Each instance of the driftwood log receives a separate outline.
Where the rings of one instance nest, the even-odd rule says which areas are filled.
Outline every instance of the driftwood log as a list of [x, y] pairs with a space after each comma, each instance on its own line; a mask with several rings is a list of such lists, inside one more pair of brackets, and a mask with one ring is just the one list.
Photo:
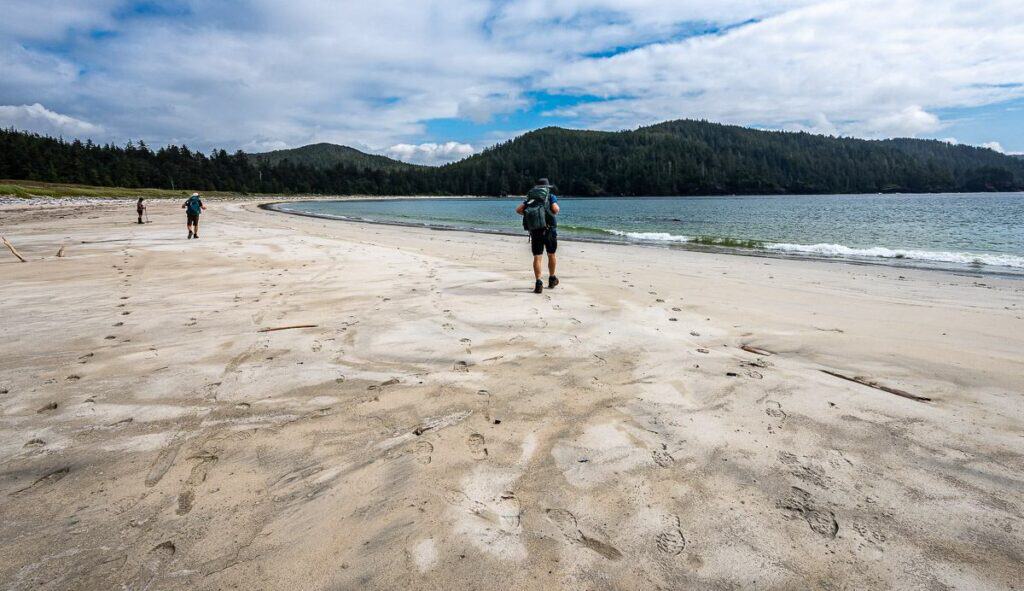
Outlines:
[[873, 381], [860, 377], [851, 377], [833, 371], [822, 369], [822, 372], [832, 376], [889, 393], [912, 400], [919, 402], [932, 402], [931, 398], [919, 396], [902, 390], [885, 386]]
[[261, 329], [257, 332], [263, 333], [279, 331], [286, 330], [297, 329], [314, 328], [318, 326], [314, 324], [309, 324], [305, 325], [297, 325], [268, 328]]
[[9, 249], [11, 253], [23, 263], [28, 262], [15, 248], [5, 237], [0, 237], [4, 245]]
[[773, 352], [763, 349], [759, 348], [749, 345], [742, 345], [740, 348], [745, 351], [756, 355], [769, 356], [774, 354]]

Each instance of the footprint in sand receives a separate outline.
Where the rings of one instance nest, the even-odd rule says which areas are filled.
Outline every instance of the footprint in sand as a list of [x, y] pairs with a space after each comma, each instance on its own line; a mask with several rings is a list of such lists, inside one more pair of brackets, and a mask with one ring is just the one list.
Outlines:
[[786, 512], [791, 518], [801, 517], [807, 522], [811, 530], [824, 537], [834, 539], [838, 532], [839, 526], [834, 514], [831, 510], [818, 506], [810, 493], [797, 487], [792, 487], [792, 493], [790, 497], [779, 503], [779, 508]]
[[512, 491], [505, 491], [493, 498], [484, 497], [476, 499], [470, 498], [465, 492], [454, 490], [448, 490], [445, 494], [446, 502], [480, 518], [495, 524], [503, 531], [517, 531], [521, 525], [522, 508], [521, 504]]
[[197, 486], [205, 481], [209, 471], [219, 460], [218, 456], [210, 452], [203, 451], [198, 454], [189, 458], [191, 460], [197, 460], [197, 463], [193, 466], [186, 484], [190, 486]]
[[781, 429], [787, 417], [787, 415], [779, 402], [772, 400], [767, 400], [765, 404], [765, 413], [770, 417], [778, 419], [778, 424], [775, 425], [769, 424], [767, 429], [770, 434], [774, 434], [776, 428]]
[[434, 448], [432, 444], [426, 441], [420, 441], [413, 447], [413, 455], [418, 463], [425, 465], [430, 464], [432, 460], [432, 455]]
[[485, 447], [486, 443], [484, 436], [478, 433], [472, 433], [467, 439], [467, 446], [473, 459], [478, 460], [485, 460], [488, 456], [488, 449]]
[[585, 547], [610, 560], [617, 560], [622, 558], [622, 553], [612, 545], [586, 536], [580, 529], [575, 515], [564, 509], [546, 509], [545, 514], [548, 519], [557, 526], [563, 535], [571, 542]]
[[178, 496], [178, 506], [175, 512], [179, 516], [184, 515], [190, 512], [194, 503], [194, 492], [190, 489], [184, 489]]
[[765, 404], [766, 404], [765, 413], [769, 416], [780, 419], [784, 419], [788, 416], [782, 409], [781, 403], [773, 400], [767, 400]]
[[151, 553], [165, 557], [173, 556], [176, 552], [176, 547], [174, 543], [170, 541], [165, 541], [153, 547], [150, 551]]
[[194, 504], [195, 496], [195, 488], [205, 481], [209, 470], [218, 460], [218, 456], [209, 452], [204, 451], [199, 454], [188, 459], [193, 460], [199, 461], [194, 465], [184, 486], [178, 497], [178, 507], [176, 511], [176, 515], [184, 515], [190, 512]]
[[38, 478], [31, 484], [14, 492], [10, 495], [18, 495], [22, 493], [41, 486], [46, 486], [54, 483], [62, 479], [69, 474], [71, 468], [66, 466], [55, 470], [50, 471]]
[[787, 467], [791, 475], [808, 483], [827, 490], [830, 487], [832, 480], [824, 468], [807, 460], [802, 460], [795, 455], [781, 450], [778, 454], [779, 461]]
[[676, 516], [671, 517], [672, 522], [669, 529], [657, 535], [655, 539], [656, 545], [659, 551], [668, 555], [673, 556], [679, 555], [685, 547], [686, 542], [685, 537], [680, 528], [680, 519]]
[[152, 464], [145, 480], [146, 487], [154, 487], [163, 477], [173, 464], [181, 444], [177, 441], [161, 450]]

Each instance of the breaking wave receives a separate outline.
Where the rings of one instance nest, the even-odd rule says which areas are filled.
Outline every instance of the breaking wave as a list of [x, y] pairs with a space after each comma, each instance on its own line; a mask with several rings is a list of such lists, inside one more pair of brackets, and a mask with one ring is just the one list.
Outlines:
[[932, 251], [905, 249], [892, 249], [883, 247], [853, 248], [837, 244], [817, 244], [809, 245], [782, 243], [768, 243], [763, 246], [767, 250], [832, 257], [903, 259], [958, 264], [996, 266], [1024, 269], [1024, 257], [1006, 254], [987, 254], [962, 252]]
[[837, 244], [820, 243], [811, 245], [788, 243], [775, 243], [744, 239], [678, 235], [662, 232], [634, 232], [614, 230], [605, 230], [609, 234], [635, 241], [669, 243], [684, 243], [704, 245], [753, 249], [834, 258], [915, 260], [936, 263], [959, 264], [977, 266], [1005, 267], [1016, 269], [1024, 269], [1024, 257], [1008, 254], [933, 251], [910, 249], [894, 249], [883, 247], [855, 248]]
[[692, 237], [661, 232], [627, 232], [615, 230], [606, 230], [606, 232], [612, 235], [628, 238], [633, 240], [667, 242], [678, 242], [683, 243], [692, 241]]

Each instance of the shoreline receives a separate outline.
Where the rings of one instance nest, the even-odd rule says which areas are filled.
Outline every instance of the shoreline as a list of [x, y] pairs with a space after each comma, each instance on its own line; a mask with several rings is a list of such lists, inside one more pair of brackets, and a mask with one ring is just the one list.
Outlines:
[[[1024, 280], [1024, 270], [1006, 270], [1014, 267], [1001, 268], [995, 265], [972, 266], [965, 263], [947, 263], [895, 257], [852, 257], [817, 255], [777, 250], [723, 246], [693, 242], [664, 242], [583, 236], [572, 234], [559, 234], [559, 241], [621, 245], [749, 257], [759, 257], [782, 260], [795, 260], [886, 267], [898, 269], [935, 271], [979, 278], [997, 277], [1015, 280]], [[515, 237], [525, 237], [521, 232], [435, 225], [424, 223], [406, 222], [331, 215], [284, 209], [274, 206], [295, 202], [291, 201], [259, 202], [258, 208], [265, 210], [289, 215], [343, 222], [425, 229], [444, 232], [464, 232], [476, 234]], [[341, 199], [331, 198], [314, 200], [302, 199], [297, 201], [398, 201], [419, 199], [396, 196], [377, 199]], [[446, 197], [436, 199], [496, 199], [467, 196], [454, 198]]]

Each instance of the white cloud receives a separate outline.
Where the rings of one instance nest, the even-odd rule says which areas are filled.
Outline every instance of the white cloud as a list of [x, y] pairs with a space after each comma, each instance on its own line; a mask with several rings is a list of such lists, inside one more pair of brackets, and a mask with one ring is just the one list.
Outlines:
[[527, 101], [517, 95], [511, 94], [507, 95], [471, 96], [462, 99], [458, 104], [456, 117], [465, 118], [477, 123], [485, 123], [491, 120], [496, 114], [510, 112], [527, 105]]
[[787, 131], [801, 131], [809, 133], [824, 135], [838, 135], [839, 131], [836, 125], [823, 113], [815, 113], [808, 121], [786, 122], [780, 128]]
[[405, 144], [399, 144], [392, 146], [385, 150], [386, 155], [395, 159], [410, 163], [430, 165], [439, 165], [462, 159], [471, 155], [476, 151], [471, 145], [457, 142], [447, 142], [442, 144], [434, 143], [425, 143], [417, 145]]
[[[154, 145], [173, 141], [196, 147], [281, 147], [328, 140], [378, 152], [430, 140], [428, 120], [458, 118], [508, 129], [529, 125], [521, 119], [501, 120], [501, 116], [529, 106], [533, 92], [586, 96], [589, 100], [554, 111], [585, 127], [615, 129], [683, 117], [703, 118], [746, 125], [869, 137], [936, 134], [946, 125], [939, 115], [949, 108], [982, 106], [1024, 97], [1024, 1], [987, 0], [983, 11], [967, 0], [458, 0], [368, 2], [245, 0], [228, 3], [205, 0], [181, 0], [182, 16], [118, 16], [119, 0], [68, 3], [57, 0], [7, 0], [0, 31], [0, 105], [44, 105], [54, 113], [70, 113], [103, 127], [86, 132], [103, 141], [141, 138]], [[448, 158], [441, 150], [412, 151], [414, 158]], [[484, 130], [478, 138], [462, 138], [480, 147], [488, 141]], [[719, 28], [716, 33], [685, 38], [688, 32]], [[97, 29], [114, 33], [94, 38]]]
[[101, 131], [100, 127], [85, 121], [49, 110], [39, 103], [29, 105], [0, 105], [0, 127], [9, 127], [36, 132], [44, 135], [73, 137], [80, 136], [89, 136]]
[[997, 152], [1008, 155], [1013, 156], [1024, 156], [1024, 152], [1006, 150], [1000, 142], [996, 141], [981, 143], [981, 147], [990, 149]]
[[830, 0], [799, 8], [717, 35], [649, 45], [612, 57], [579, 59], [555, 73], [549, 83], [567, 93], [600, 96], [608, 99], [574, 107], [596, 127], [623, 127], [677, 117], [702, 117], [734, 123], [787, 127], [829, 121], [838, 132], [867, 136], [911, 135], [934, 132], [942, 126], [934, 112], [940, 108], [977, 106], [1024, 97], [1024, 62], [1018, 49], [1024, 41], [1024, 4], [1016, 0], [991, 0], [983, 11], [972, 10], [967, 3], [957, 0]]
[[85, 30], [109, 27], [114, 22], [110, 12], [121, 4], [121, 0], [94, 0], [70, 2], [66, 0], [35, 0], [23, 1], [4, 2], [3, 17], [0, 21], [0, 35], [33, 40], [54, 40], [65, 36], [70, 29]]
[[935, 132], [941, 128], [940, 119], [935, 115], [924, 110], [920, 106], [912, 105], [897, 112], [880, 115], [869, 119], [861, 123], [854, 124], [855, 129], [859, 128], [863, 136], [904, 137], [915, 137], [922, 134]]

